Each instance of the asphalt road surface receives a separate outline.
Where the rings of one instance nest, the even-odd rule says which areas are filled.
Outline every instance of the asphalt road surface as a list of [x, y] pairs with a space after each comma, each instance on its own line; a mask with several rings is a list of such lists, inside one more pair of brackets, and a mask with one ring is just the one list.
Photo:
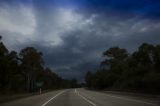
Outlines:
[[82, 89], [66, 89], [68, 90], [63, 90], [55, 91], [47, 93], [40, 95], [30, 97], [14, 101], [7, 103], [1, 105], [3, 106], [160, 106], [160, 101], [156, 99], [152, 98], [139, 97], [133, 96], [119, 95], [108, 93], [98, 92]]

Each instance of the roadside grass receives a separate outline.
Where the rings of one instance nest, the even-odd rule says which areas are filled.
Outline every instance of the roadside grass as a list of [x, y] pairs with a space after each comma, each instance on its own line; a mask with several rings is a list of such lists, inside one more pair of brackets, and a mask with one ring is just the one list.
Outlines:
[[4, 95], [0, 95], [0, 104], [3, 103], [11, 101], [18, 99], [27, 97], [32, 96], [37, 94], [35, 93], [26, 93], [22, 94], [14, 94], [10, 95], [8, 94]]
[[[0, 94], [0, 104], [9, 102], [20, 99], [32, 96], [39, 95], [41, 94], [39, 92], [33, 92], [31, 93], [25, 93], [11, 94]], [[41, 95], [42, 94], [49, 92], [54, 90], [44, 90], [46, 91], [42, 91]]]

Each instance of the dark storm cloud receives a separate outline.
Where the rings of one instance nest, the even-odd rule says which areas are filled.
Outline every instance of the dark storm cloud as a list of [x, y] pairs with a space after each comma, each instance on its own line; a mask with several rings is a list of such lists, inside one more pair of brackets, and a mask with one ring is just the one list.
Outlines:
[[160, 35], [159, 37], [160, 29], [160, 14], [159, 9], [160, 5], [159, 1], [147, 0], [31, 0], [28, 2], [21, 0], [15, 0], [11, 2], [3, 0], [0, 3], [0, 23], [1, 25], [0, 32], [3, 36], [5, 44], [12, 50], [19, 50], [27, 46], [32, 46], [43, 52], [44, 57], [45, 61], [45, 66], [52, 68], [58, 74], [65, 78], [72, 78], [74, 77], [80, 80], [84, 78], [85, 73], [88, 71], [94, 71], [99, 68], [99, 64], [103, 59], [102, 52], [113, 46], [120, 46], [121, 48], [125, 48], [130, 52], [135, 51], [139, 45], [145, 42], [153, 44], [159, 44], [160, 40]]
[[[129, 19], [124, 23], [122, 19], [104, 21], [104, 19], [99, 20], [99, 18], [98, 18], [94, 20], [94, 24], [88, 27], [88, 30], [83, 29], [69, 32], [62, 37], [63, 43], [62, 45], [47, 50], [50, 50], [45, 57], [46, 57], [46, 61], [49, 66], [52, 67], [56, 68], [57, 72], [58, 73], [63, 76], [67, 77], [75, 77], [81, 79], [88, 70], [89, 70], [93, 71], [99, 67], [99, 64], [102, 59], [102, 52], [110, 47], [115, 46], [119, 46], [128, 49], [130, 53], [131, 52], [135, 51], [138, 46], [144, 42], [147, 42], [153, 44], [159, 44], [160, 38], [159, 34], [159, 30], [160, 24], [156, 24], [153, 22], [149, 20]], [[144, 29], [142, 28], [146, 28], [150, 27], [154, 29]], [[90, 32], [89, 29], [93, 29]]]
[[[138, 15], [142, 17], [143, 18], [159, 18], [160, 16], [160, 10], [159, 12], [160, 6], [160, 1], [156, 0], [79, 0], [82, 2], [75, 2], [76, 0], [68, 0], [66, 1], [70, 1], [74, 2], [74, 6], [75, 5], [77, 5], [80, 9], [81, 12], [86, 13], [87, 16], [90, 12], [93, 13], [103, 13], [107, 14], [114, 15], [114, 14], [118, 16], [119, 15], [123, 15], [127, 14], [134, 15]], [[60, 1], [58, 2], [64, 2], [62, 1], [64, 0]], [[80, 4], [82, 5], [79, 5]]]

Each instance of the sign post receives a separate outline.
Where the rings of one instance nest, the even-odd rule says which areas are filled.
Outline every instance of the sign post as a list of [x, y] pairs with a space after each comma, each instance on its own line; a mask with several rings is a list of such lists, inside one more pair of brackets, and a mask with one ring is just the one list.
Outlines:
[[41, 88], [40, 87], [40, 96], [42, 92]]
[[37, 82], [36, 85], [39, 89], [39, 94], [41, 95], [42, 94], [42, 90], [43, 82]]

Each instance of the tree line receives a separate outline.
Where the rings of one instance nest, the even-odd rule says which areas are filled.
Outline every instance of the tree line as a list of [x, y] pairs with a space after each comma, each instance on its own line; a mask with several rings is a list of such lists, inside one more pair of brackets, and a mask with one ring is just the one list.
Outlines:
[[90, 71], [87, 73], [85, 78], [87, 87], [89, 88], [96, 89], [103, 89], [120, 90], [124, 90], [146, 92], [152, 92], [152, 93], [156, 92], [160, 93], [160, 45], [153, 45], [145, 43], [144, 43], [140, 46], [139, 46], [138, 50], [134, 52], [131, 54], [128, 53], [126, 49], [123, 49], [118, 47], [114, 47], [110, 48], [104, 52], [103, 51], [103, 55], [105, 59], [100, 63], [100, 67], [95, 73], [91, 73]]
[[6, 47], [2, 41], [2, 36], [0, 36], [0, 93], [22, 92], [32, 92], [37, 91], [40, 87], [43, 89], [57, 89], [64, 88], [77, 87], [77, 80], [75, 79], [69, 80], [63, 79], [60, 77], [49, 68], [45, 68], [44, 66], [43, 54], [33, 47], [27, 47], [23, 49], [18, 53], [15, 51], [9, 51]]

